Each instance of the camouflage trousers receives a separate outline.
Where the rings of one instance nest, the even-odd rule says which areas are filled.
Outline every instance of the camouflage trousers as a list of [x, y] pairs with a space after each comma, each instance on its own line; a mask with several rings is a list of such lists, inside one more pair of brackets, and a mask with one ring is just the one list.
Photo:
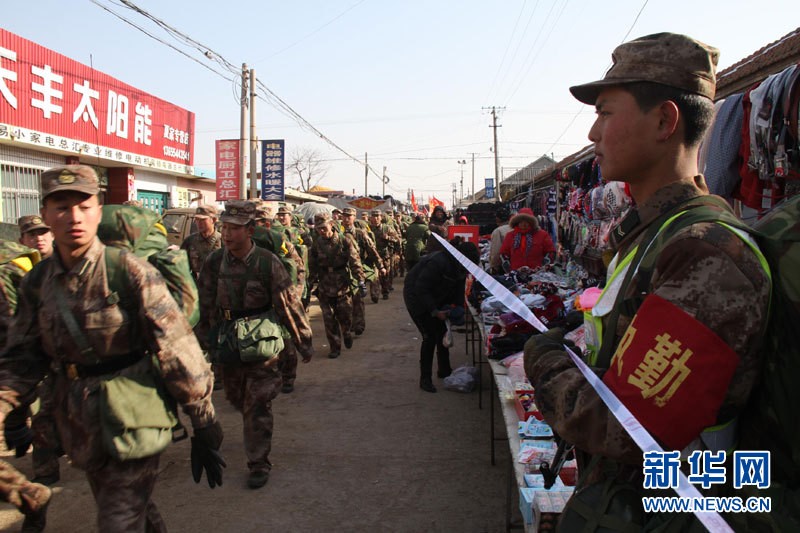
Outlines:
[[382, 257], [386, 270], [386, 274], [382, 274], [378, 273], [378, 279], [370, 283], [371, 289], [371, 295], [373, 300], [378, 300], [379, 292], [383, 294], [388, 295], [391, 285], [392, 270], [391, 269], [391, 260], [387, 257]]
[[97, 505], [97, 515], [98, 531], [129, 532], [167, 532], [166, 526], [151, 498], [157, 477], [160, 454], [140, 459], [120, 462], [111, 459], [100, 469], [86, 472], [86, 474]]
[[282, 378], [277, 366], [273, 361], [266, 361], [224, 366], [223, 381], [226, 398], [236, 410], [242, 413], [244, 443], [248, 469], [252, 472], [263, 471], [268, 473], [272, 466], [269, 460], [274, 423], [271, 402], [279, 393]]
[[285, 385], [293, 384], [297, 376], [298, 356], [294, 343], [291, 339], [284, 339], [284, 349], [278, 354], [278, 365], [282, 378], [282, 383]]
[[58, 476], [60, 471], [59, 466], [59, 457], [63, 454], [55, 422], [52, 415], [53, 403], [53, 387], [54, 383], [52, 375], [48, 373], [37, 389], [39, 400], [39, 407], [37, 412], [32, 415], [31, 422], [31, 429], [33, 436], [33, 447], [32, 458], [34, 477], [45, 477]]
[[23, 514], [29, 514], [33, 512], [38, 512], [49, 500], [51, 493], [50, 489], [43, 485], [31, 482], [21, 473], [10, 464], [4, 461], [0, 460], [0, 496], [2, 500], [12, 504]]
[[333, 297], [326, 296], [321, 293], [318, 297], [320, 305], [327, 338], [330, 348], [332, 352], [341, 351], [342, 335], [346, 336], [350, 335], [353, 311], [352, 298], [349, 294]]
[[353, 308], [352, 315], [352, 331], [359, 334], [365, 330], [365, 306], [364, 297], [363, 299], [357, 291], [352, 297], [352, 304]]

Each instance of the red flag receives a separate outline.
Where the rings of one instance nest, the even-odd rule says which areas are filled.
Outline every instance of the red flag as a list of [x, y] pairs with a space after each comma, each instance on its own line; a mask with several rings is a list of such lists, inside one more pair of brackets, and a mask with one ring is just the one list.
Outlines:
[[433, 207], [440, 206], [444, 207], [445, 204], [434, 196], [434, 197], [431, 198], [430, 202], [431, 206], [431, 210]]
[[411, 196], [411, 204], [412, 208], [415, 213], [419, 212], [415, 197], [413, 190], [412, 189]]

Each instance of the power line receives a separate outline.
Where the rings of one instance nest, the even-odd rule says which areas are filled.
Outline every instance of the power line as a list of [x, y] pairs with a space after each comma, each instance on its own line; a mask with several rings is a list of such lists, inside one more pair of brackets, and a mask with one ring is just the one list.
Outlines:
[[314, 35], [340, 18], [350, 11], [362, 4], [365, 0], [361, 0], [354, 4], [324, 24], [293, 43], [270, 55], [255, 61], [255, 65], [265, 60], [276, 56], [290, 49]]
[[[239, 68], [219, 53], [196, 40], [148, 12], [129, 0], [120, 0], [121, 6], [136, 12], [150, 20], [161, 28], [174, 38], [194, 48], [208, 58], [224, 66], [235, 76], [239, 76]], [[325, 135], [303, 117], [261, 81], [257, 79], [257, 84], [265, 94], [257, 93], [257, 97], [265, 101], [280, 112], [291, 118], [299, 125], [312, 133], [359, 165], [364, 166], [364, 162], [350, 154]], [[168, 43], [148, 32], [102, 5], [96, 0], [91, 0], [95, 4], [135, 27], [153, 39], [181, 53], [187, 57], [220, 75], [224, 78], [228, 78]], [[377, 173], [373, 167], [367, 164], [368, 170], [382, 181], [383, 176]], [[396, 192], [400, 192], [390, 186]]]
[[[573, 117], [565, 128], [561, 133], [545, 152], [550, 152], [552, 149], [570, 129], [579, 115], [583, 113], [586, 106], [582, 105], [578, 111]], [[643, 11], [648, 3], [649, 0], [644, 0], [644, 2], [631, 25], [622, 40], [623, 43], [630, 34]]]

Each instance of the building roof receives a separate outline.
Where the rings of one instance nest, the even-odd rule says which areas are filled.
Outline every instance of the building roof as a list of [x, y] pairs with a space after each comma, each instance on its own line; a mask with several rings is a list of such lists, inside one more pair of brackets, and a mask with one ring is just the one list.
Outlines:
[[717, 74], [717, 89], [716, 98], [720, 99], [735, 93], [743, 91], [752, 85], [764, 79], [770, 75], [781, 71], [800, 60], [800, 27], [775, 41], [763, 47], [752, 54], [725, 69]]

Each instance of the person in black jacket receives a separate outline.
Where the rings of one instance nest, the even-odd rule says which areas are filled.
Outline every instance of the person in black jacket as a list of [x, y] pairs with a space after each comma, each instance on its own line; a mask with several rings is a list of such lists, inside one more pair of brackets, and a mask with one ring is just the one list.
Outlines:
[[[463, 305], [466, 274], [464, 267], [447, 251], [440, 251], [425, 255], [407, 275], [404, 287], [404, 301], [409, 314], [422, 335], [422, 342], [420, 352], [420, 388], [428, 392], [437, 392], [431, 380], [434, 349], [437, 353], [438, 377], [443, 378], [451, 374], [451, 369], [448, 348], [443, 345], [443, 337], [446, 332], [445, 321], [449, 314], [448, 308], [452, 305]], [[474, 243], [459, 243], [457, 249], [475, 264], [479, 262], [479, 252]]]

